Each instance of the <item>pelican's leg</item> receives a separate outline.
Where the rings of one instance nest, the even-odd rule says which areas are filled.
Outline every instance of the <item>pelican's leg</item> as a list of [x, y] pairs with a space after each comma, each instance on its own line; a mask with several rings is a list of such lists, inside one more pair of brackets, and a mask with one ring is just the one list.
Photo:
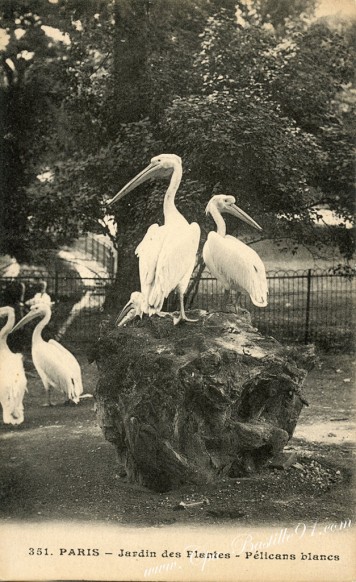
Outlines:
[[229, 304], [230, 295], [230, 291], [229, 289], [225, 289], [224, 291], [223, 302], [223, 306], [225, 310]]
[[51, 401], [51, 387], [48, 387], [47, 390], [47, 404], [46, 402], [45, 406], [52, 407], [53, 405]]
[[47, 402], [43, 404], [44, 407], [48, 407], [53, 406], [51, 400], [51, 389], [52, 387], [48, 380], [47, 376], [40, 370], [38, 370], [38, 372], [42, 381], [45, 390], [47, 394]]
[[249, 315], [249, 311], [241, 306], [241, 302], [243, 293], [241, 292], [236, 292], [236, 306], [235, 304], [236, 314], [239, 315]]
[[236, 294], [236, 301], [234, 302], [231, 297], [230, 290], [225, 288], [224, 292], [223, 305], [223, 309], [225, 312], [239, 314], [240, 310], [242, 312], [246, 311], [239, 307], [240, 300], [242, 295], [242, 293], [237, 291]]
[[180, 310], [180, 314], [178, 318], [173, 317], [173, 321], [174, 325], [176, 325], [182, 321], [192, 322], [196, 322], [199, 320], [195, 319], [191, 319], [186, 316], [184, 306], [184, 295], [185, 294], [180, 291], [179, 290]]

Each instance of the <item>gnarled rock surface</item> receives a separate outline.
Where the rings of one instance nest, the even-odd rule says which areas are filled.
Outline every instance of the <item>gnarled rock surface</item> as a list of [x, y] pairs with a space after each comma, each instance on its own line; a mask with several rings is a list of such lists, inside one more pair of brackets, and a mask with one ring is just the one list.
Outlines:
[[106, 439], [115, 445], [120, 461], [130, 480], [160, 491], [178, 487], [183, 484], [212, 481], [224, 476], [239, 476], [257, 471], [270, 459], [280, 452], [293, 434], [304, 400], [301, 389], [307, 370], [313, 366], [313, 352], [308, 348], [283, 347], [275, 339], [263, 337], [251, 326], [248, 316], [231, 313], [190, 312], [190, 316], [198, 316], [199, 322], [173, 326], [171, 318], [147, 318], [123, 328], [106, 327], [97, 343], [96, 358], [100, 373], [96, 394], [98, 420]]

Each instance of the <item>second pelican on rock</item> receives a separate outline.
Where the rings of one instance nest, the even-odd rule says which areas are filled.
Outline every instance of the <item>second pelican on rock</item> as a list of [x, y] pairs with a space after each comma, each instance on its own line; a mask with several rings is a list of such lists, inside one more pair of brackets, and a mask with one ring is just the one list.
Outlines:
[[224, 285], [226, 301], [231, 289], [240, 292], [244, 291], [248, 293], [253, 304], [259, 307], [267, 307], [267, 300], [268, 288], [265, 267], [259, 255], [252, 249], [241, 241], [234, 237], [226, 234], [226, 225], [222, 216], [223, 212], [228, 213], [242, 220], [257, 230], [263, 230], [253, 219], [236, 205], [234, 196], [226, 195], [216, 195], [211, 198], [206, 208], [206, 212], [211, 214], [217, 226], [217, 231], [211, 231], [203, 248], [203, 259], [212, 275]]

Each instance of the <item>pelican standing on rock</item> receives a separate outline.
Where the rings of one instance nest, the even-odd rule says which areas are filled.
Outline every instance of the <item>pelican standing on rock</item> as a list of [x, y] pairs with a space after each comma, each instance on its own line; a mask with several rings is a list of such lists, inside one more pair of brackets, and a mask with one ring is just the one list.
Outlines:
[[9, 348], [7, 344], [7, 337], [13, 328], [15, 321], [15, 310], [11, 307], [2, 307], [0, 310], [0, 318], [7, 317], [7, 320], [0, 332], [0, 400], [3, 411], [3, 420], [5, 424], [11, 424], [16, 425], [21, 424], [24, 420], [24, 413], [23, 400], [26, 390], [27, 382], [23, 365], [23, 356], [19, 353], [13, 353]]
[[226, 235], [226, 225], [222, 216], [223, 212], [228, 213], [242, 220], [258, 230], [263, 230], [253, 219], [236, 205], [234, 196], [226, 195], [216, 195], [211, 198], [206, 208], [206, 214], [210, 213], [216, 223], [217, 231], [211, 231], [203, 248], [203, 259], [209, 270], [223, 285], [225, 289], [225, 300], [227, 301], [230, 289], [240, 292], [244, 291], [248, 293], [253, 304], [259, 307], [267, 307], [267, 300], [268, 288], [265, 268], [261, 259], [255, 251], [238, 239], [230, 235]]
[[79, 398], [83, 391], [81, 372], [79, 364], [75, 357], [64, 347], [59, 343], [52, 339], [47, 342], [42, 339], [42, 331], [51, 319], [51, 310], [49, 304], [41, 303], [33, 306], [29, 312], [16, 324], [12, 331], [13, 332], [22, 327], [33, 319], [40, 317], [41, 319], [33, 331], [32, 340], [32, 356], [33, 362], [48, 395], [48, 405], [51, 405], [50, 394], [51, 389], [55, 388], [60, 390], [66, 394], [68, 399], [75, 403], [79, 403]]
[[125, 195], [139, 185], [152, 177], [160, 177], [171, 176], [170, 184], [165, 195], [163, 205], [164, 225], [153, 224], [149, 227], [145, 236], [134, 252], [139, 258], [139, 268], [141, 288], [141, 292], [135, 292], [118, 317], [117, 324], [122, 325], [137, 315], [142, 316], [143, 312], [149, 315], [161, 313], [163, 302], [174, 289], [178, 290], [180, 302], [180, 316], [173, 320], [175, 325], [181, 321], [193, 321], [186, 316], [184, 308], [184, 295], [194, 268], [200, 236], [200, 226], [196, 223], [189, 223], [177, 209], [174, 201], [182, 176], [182, 164], [179, 156], [172, 154], [162, 154], [151, 159], [151, 163], [116, 194], [112, 199], [107, 202], [109, 206], [117, 202]]

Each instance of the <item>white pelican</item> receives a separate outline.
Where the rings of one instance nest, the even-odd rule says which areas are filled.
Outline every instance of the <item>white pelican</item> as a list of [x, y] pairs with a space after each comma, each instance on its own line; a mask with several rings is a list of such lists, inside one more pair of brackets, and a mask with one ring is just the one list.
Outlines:
[[164, 198], [163, 208], [164, 218], [164, 225], [153, 224], [149, 227], [145, 236], [134, 252], [139, 258], [139, 268], [141, 288], [141, 293], [136, 292], [117, 318], [117, 324], [121, 325], [136, 315], [149, 314], [160, 314], [164, 300], [175, 289], [179, 291], [180, 305], [180, 316], [174, 319], [175, 325], [183, 320], [190, 321], [185, 314], [184, 305], [184, 295], [194, 268], [200, 236], [200, 226], [196, 223], [189, 223], [176, 208], [174, 201], [182, 176], [182, 164], [179, 156], [172, 154], [162, 154], [151, 159], [151, 163], [116, 194], [107, 204], [112, 205], [137, 186], [153, 176], [171, 176], [170, 183]]
[[22, 327], [30, 321], [38, 317], [42, 318], [33, 331], [32, 342], [32, 356], [33, 362], [48, 395], [48, 404], [51, 405], [50, 396], [50, 389], [55, 388], [62, 390], [67, 396], [67, 398], [75, 403], [79, 403], [79, 398], [83, 391], [81, 371], [79, 364], [75, 357], [64, 347], [59, 343], [52, 339], [47, 342], [43, 340], [41, 333], [50, 320], [51, 316], [51, 310], [49, 305], [42, 303], [33, 306], [30, 311], [13, 328], [12, 332]]
[[47, 287], [47, 283], [44, 281], [40, 281], [39, 286], [40, 290], [30, 299], [25, 302], [26, 305], [30, 307], [37, 304], [42, 303], [43, 303], [47, 304], [51, 306], [54, 302], [53, 303], [50, 296], [46, 291]]
[[226, 225], [221, 213], [225, 212], [239, 218], [258, 230], [262, 230], [258, 224], [242, 210], [235, 205], [235, 197], [226, 195], [216, 195], [211, 198], [206, 208], [206, 214], [210, 213], [217, 225], [217, 232], [211, 231], [203, 248], [203, 259], [209, 270], [224, 286], [226, 300], [229, 294], [229, 290], [233, 289], [239, 292], [244, 291], [248, 293], [254, 305], [261, 307], [267, 306], [267, 300], [268, 288], [264, 264], [256, 252], [248, 246], [236, 238], [226, 234]]
[[0, 317], [7, 317], [7, 320], [0, 332], [0, 400], [3, 411], [3, 420], [5, 424], [11, 424], [16, 425], [21, 424], [24, 420], [24, 413], [23, 400], [26, 389], [27, 382], [23, 365], [23, 356], [19, 353], [13, 353], [9, 348], [7, 344], [7, 336], [13, 328], [15, 321], [15, 310], [11, 307], [2, 307], [0, 310]]

